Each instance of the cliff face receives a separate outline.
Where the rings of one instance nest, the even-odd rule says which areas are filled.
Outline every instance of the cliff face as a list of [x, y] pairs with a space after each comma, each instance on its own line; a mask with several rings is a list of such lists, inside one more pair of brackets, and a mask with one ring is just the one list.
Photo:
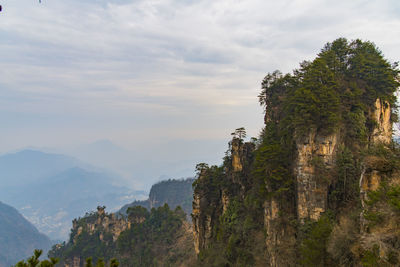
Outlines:
[[[196, 254], [199, 254], [200, 250], [204, 249], [207, 245], [211, 238], [212, 232], [212, 226], [213, 218], [220, 216], [220, 204], [218, 200], [214, 202], [214, 203], [207, 198], [207, 193], [201, 190], [197, 190], [193, 196], [193, 203], [192, 216], [193, 228], [194, 246]], [[199, 175], [199, 182], [203, 181], [205, 173]], [[209, 213], [210, 209], [212, 209], [213, 213]]]
[[[227, 211], [230, 201], [233, 196], [240, 196], [242, 200], [248, 183], [246, 177], [249, 171], [249, 167], [253, 159], [253, 152], [255, 147], [253, 143], [244, 143], [240, 138], [234, 138], [230, 143], [229, 155], [227, 158], [228, 163], [224, 170], [217, 171], [213, 172], [212, 168], [208, 169], [202, 169], [198, 175], [197, 184], [193, 194], [192, 215], [194, 243], [196, 254], [199, 254], [201, 250], [206, 249], [214, 240], [216, 236], [216, 226], [219, 222], [219, 218]], [[219, 184], [214, 188], [208, 188], [209, 183]]]
[[289, 266], [293, 264], [293, 258], [296, 257], [295, 253], [296, 240], [295, 236], [296, 232], [295, 228], [284, 218], [280, 214], [286, 214], [286, 216], [297, 220], [301, 225], [307, 220], [317, 221], [322, 213], [327, 209], [329, 177], [327, 174], [334, 164], [338, 141], [339, 134], [335, 133], [325, 137], [314, 130], [312, 130], [307, 136], [300, 138], [296, 141], [295, 160], [291, 171], [295, 178], [295, 199], [284, 200], [273, 197], [265, 202], [265, 217], [264, 221], [266, 233], [266, 245], [269, 256], [269, 262], [270, 266]]
[[[70, 238], [71, 246], [75, 246], [78, 248], [85, 242], [90, 242], [90, 240], [96, 240], [94, 244], [92, 244], [93, 247], [100, 246], [107, 246], [114, 247], [114, 245], [121, 233], [131, 228], [131, 221], [130, 221], [123, 217], [118, 217], [113, 213], [105, 213], [105, 207], [98, 206], [96, 212], [78, 220], [79, 219], [73, 219], [73, 226], [71, 230], [71, 236]], [[63, 255], [62, 253], [57, 257], [66, 257], [62, 263], [65, 267], [79, 267], [84, 266], [86, 258], [85, 256], [81, 255], [78, 250], [70, 255]], [[63, 247], [61, 245], [57, 245], [52, 253], [57, 253], [63, 251]]]
[[363, 171], [360, 180], [360, 194], [362, 209], [360, 216], [360, 247], [366, 251], [371, 251], [376, 254], [377, 258], [388, 259], [394, 265], [399, 262], [400, 255], [397, 253], [400, 248], [400, 235], [398, 234], [399, 228], [398, 224], [400, 220], [398, 219], [399, 206], [393, 204], [400, 199], [400, 174], [398, 168], [392, 165], [395, 159], [389, 147], [392, 140], [391, 108], [389, 103], [377, 99], [375, 103], [375, 112], [372, 113], [377, 124], [372, 132], [370, 145], [380, 146], [381, 153], [375, 153], [366, 157], [364, 162]]
[[82, 233], [84, 231], [91, 235], [95, 234], [95, 233], [99, 232], [99, 238], [103, 242], [105, 233], [111, 233], [113, 242], [115, 242], [118, 238], [121, 233], [122, 232], [130, 228], [130, 221], [129, 221], [122, 217], [117, 217], [114, 213], [108, 214], [105, 212], [105, 208], [99, 206], [93, 220], [88, 220], [87, 224], [79, 224], [77, 220], [73, 220], [73, 225], [72, 232], [76, 233], [73, 238], [73, 242], [77, 242], [76, 241]]
[[321, 213], [325, 212], [327, 205], [327, 197], [328, 189], [327, 184], [330, 182], [327, 177], [322, 177], [317, 174], [315, 163], [320, 164], [319, 168], [326, 168], [328, 172], [334, 163], [334, 154], [336, 150], [338, 135], [335, 133], [329, 136], [322, 136], [312, 130], [311, 132], [307, 137], [300, 141], [296, 142], [297, 151], [297, 155], [295, 163], [294, 172], [296, 177], [297, 197], [297, 213], [298, 219], [302, 222], [306, 219], [318, 220]]
[[[283, 75], [277, 71], [265, 77], [259, 97], [260, 102], [265, 108], [265, 127], [256, 146], [250, 149], [234, 138], [231, 143], [229, 152], [222, 167], [203, 168], [195, 182], [193, 209], [194, 235], [196, 252], [203, 263], [237, 265], [253, 262], [249, 265], [288, 266], [378, 266], [382, 265], [395, 266], [399, 261], [400, 236], [398, 225], [400, 221], [400, 149], [392, 143], [392, 122], [396, 120], [391, 109], [395, 102], [394, 93], [399, 85], [398, 78], [399, 71], [385, 60], [373, 44], [357, 40], [350, 43], [342, 38], [326, 45], [314, 61], [302, 63], [300, 69], [291, 74]], [[255, 242], [257, 233], [265, 233], [264, 246]], [[219, 254], [209, 252], [212, 246]], [[263, 248], [261, 252], [254, 252], [259, 247]], [[259, 228], [261, 216], [263, 227]], [[253, 244], [249, 244], [248, 239], [254, 240]], [[241, 230], [236, 225], [243, 225]]]
[[[315, 130], [311, 130], [309, 134], [296, 142], [296, 153], [293, 171], [296, 181], [296, 213], [292, 215], [303, 225], [306, 220], [317, 221], [328, 208], [328, 195], [329, 187], [332, 183], [332, 169], [335, 165], [338, 146], [343, 145], [338, 131], [328, 136], [318, 134]], [[266, 242], [270, 260], [270, 266], [287, 266], [294, 263], [287, 258], [295, 248], [296, 242], [294, 236], [295, 232], [293, 228], [283, 225], [278, 215], [280, 211], [290, 213], [290, 209], [282, 209], [274, 198], [265, 203], [265, 227], [267, 234]], [[368, 193], [378, 190], [385, 179], [392, 181], [389, 183], [399, 183], [400, 179], [394, 176], [390, 179], [376, 166], [382, 166], [382, 160], [370, 155], [362, 163], [364, 167], [360, 176], [360, 195], [362, 206], [362, 212], [360, 218], [360, 229], [362, 233], [361, 240], [361, 247], [365, 250], [373, 249], [371, 244], [380, 243], [381, 257], [387, 257], [389, 249], [387, 244], [378, 238], [379, 234], [371, 234], [366, 231], [366, 226], [369, 222], [363, 217], [369, 208], [365, 203], [368, 199]], [[371, 111], [371, 120], [376, 122], [375, 126], [372, 131], [367, 146], [383, 145], [388, 146], [392, 139], [392, 132], [391, 111], [389, 103], [377, 99]], [[388, 225], [384, 231], [387, 233], [386, 237], [398, 227], [393, 225], [393, 221], [389, 219]], [[386, 227], [380, 227], [378, 232]], [[384, 234], [381, 238], [385, 238]]]
[[[371, 135], [369, 145], [377, 145], [381, 144], [387, 146], [389, 145], [392, 140], [392, 132], [391, 111], [390, 104], [377, 99], [375, 103], [375, 109], [371, 113], [376, 124], [373, 130]], [[381, 159], [373, 156], [370, 156], [365, 159], [364, 166], [362, 174], [360, 178], [360, 194], [362, 206], [365, 207], [365, 202], [368, 198], [368, 192], [378, 190], [382, 180], [382, 175], [379, 170], [379, 166], [383, 166], [382, 165]]]
[[391, 142], [392, 138], [391, 108], [389, 103], [378, 98], [375, 102], [375, 108], [372, 116], [376, 124], [373, 131], [371, 141], [376, 144], [380, 142], [385, 144], [389, 144]]
[[[300, 226], [308, 222], [316, 222], [329, 208], [329, 191], [335, 182], [335, 178], [337, 165], [336, 161], [337, 153], [344, 144], [342, 137], [346, 129], [337, 129], [333, 134], [325, 135], [315, 130], [295, 141], [294, 159], [290, 173], [294, 176], [295, 185], [294, 198], [271, 196], [264, 203], [264, 227], [266, 234], [265, 242], [266, 246], [267, 262], [269, 266], [292, 266], [297, 256], [296, 249], [298, 245], [298, 230], [293, 223], [294, 219]], [[214, 179], [226, 179], [226, 183], [219, 184], [217, 192], [211, 192], [209, 187], [197, 185], [194, 194], [192, 215], [194, 231], [194, 242], [196, 254], [207, 249], [215, 242], [220, 221], [229, 207], [230, 199], [238, 195], [244, 201], [249, 185], [248, 177], [251, 173], [249, 166], [252, 162], [252, 153], [254, 153], [254, 145], [250, 143], [244, 143], [237, 139], [231, 141], [229, 161], [225, 166], [224, 178], [215, 176]], [[361, 230], [369, 223], [362, 217], [368, 208], [365, 203], [368, 199], [368, 192], [375, 191], [380, 187], [381, 181], [388, 178], [382, 178], [382, 174], [375, 165], [382, 165], [376, 157], [368, 156], [362, 162], [363, 168], [360, 177], [360, 195], [364, 209], [361, 215]], [[391, 111], [388, 103], [384, 104], [378, 99], [375, 106], [371, 111], [371, 120], [377, 122], [371, 132], [367, 147], [382, 144], [386, 146], [390, 144], [392, 135], [390, 115]], [[370, 241], [374, 240], [381, 243], [381, 254], [386, 257], [389, 250], [383, 241], [377, 238], [377, 234], [366, 233], [363, 229], [361, 238], [360, 249], [367, 250], [372, 249]], [[208, 185], [212, 183], [208, 170], [202, 170], [197, 180], [197, 184]], [[393, 231], [396, 226], [390, 221], [385, 231]], [[400, 183], [397, 179], [392, 179], [390, 183]], [[236, 186], [235, 190], [229, 189], [227, 185]]]
[[128, 208], [135, 206], [141, 206], [146, 208], [149, 210], [163, 206], [164, 204], [168, 204], [170, 208], [174, 209], [178, 206], [182, 207], [189, 219], [192, 209], [192, 197], [193, 193], [192, 184], [195, 180], [192, 178], [177, 180], [179, 179], [172, 179], [155, 183], [151, 188], [148, 199], [140, 201], [135, 201], [122, 207], [118, 213], [126, 214]]

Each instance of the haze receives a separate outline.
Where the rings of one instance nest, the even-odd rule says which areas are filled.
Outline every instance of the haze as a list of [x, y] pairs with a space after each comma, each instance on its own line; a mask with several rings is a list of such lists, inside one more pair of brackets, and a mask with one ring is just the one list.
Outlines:
[[0, 13], [0, 152], [5, 153], [29, 147], [73, 155], [93, 164], [110, 169], [120, 174], [135, 189], [146, 189], [164, 176], [177, 178], [193, 176], [195, 164], [199, 162], [220, 163], [233, 129], [244, 126], [250, 136], [257, 136], [262, 126], [262, 111], [257, 102], [261, 81], [266, 74], [276, 69], [287, 72], [303, 59], [312, 59], [324, 44], [339, 37], [374, 41], [390, 61], [397, 61], [400, 57], [400, 1], [333, 1], [197, 0], [101, 0], [97, 1], [81, 0], [42, 0], [41, 4], [36, 0], [1, 1], [4, 10]]

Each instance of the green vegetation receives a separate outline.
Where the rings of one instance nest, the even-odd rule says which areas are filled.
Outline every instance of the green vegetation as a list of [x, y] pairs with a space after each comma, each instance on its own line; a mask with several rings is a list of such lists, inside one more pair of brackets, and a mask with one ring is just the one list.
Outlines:
[[167, 204], [173, 209], [179, 206], [183, 209], [188, 216], [190, 216], [192, 208], [192, 203], [193, 193], [192, 184], [195, 179], [189, 178], [185, 179], [171, 179], [163, 181], [157, 183], [152, 186], [149, 195], [149, 199], [142, 201], [136, 201], [121, 208], [120, 213], [123, 214], [127, 214], [127, 208], [134, 206], [141, 206], [147, 208], [149, 211], [152, 207], [157, 208]]
[[330, 174], [330, 181], [332, 185], [332, 189], [328, 197], [329, 197], [328, 201], [332, 210], [336, 210], [338, 207], [353, 204], [358, 205], [359, 193], [359, 180], [361, 173], [360, 159], [356, 159], [351, 150], [347, 147], [343, 146], [339, 146], [339, 148], [336, 154], [336, 165], [334, 170]]
[[[294, 141], [301, 139], [312, 130], [321, 135], [328, 135], [334, 132], [340, 127], [344, 133], [344, 142], [343, 153], [339, 168], [349, 168], [352, 161], [356, 163], [351, 168], [357, 165], [357, 161], [354, 157], [365, 143], [372, 130], [373, 122], [366, 121], [377, 98], [388, 102], [391, 106], [395, 108], [395, 98], [394, 93], [399, 86], [397, 65], [391, 65], [383, 58], [382, 54], [373, 43], [357, 40], [350, 42], [342, 38], [327, 44], [315, 60], [311, 62], [303, 62], [298, 69], [291, 74], [282, 75], [279, 70], [267, 75], [262, 84], [262, 91], [259, 96], [259, 103], [265, 107], [266, 115], [266, 125], [261, 137], [262, 142], [256, 153], [255, 173], [264, 178], [270, 194], [291, 190], [292, 178], [288, 172], [295, 147]], [[348, 183], [347, 170], [342, 171], [338, 186], [352, 190], [344, 183]], [[392, 109], [392, 121], [396, 121], [395, 109]], [[351, 192], [344, 192], [347, 196], [337, 196], [341, 198], [348, 198]], [[350, 156], [349, 151], [356, 154]]]
[[379, 254], [379, 246], [375, 244], [371, 250], [369, 250], [365, 251], [361, 261], [362, 265], [362, 266], [367, 267], [384, 266], [380, 259]]
[[[263, 81], [259, 101], [265, 109], [265, 127], [257, 140], [247, 143], [242, 140], [244, 128], [238, 128], [233, 134], [233, 140], [221, 166], [209, 166], [204, 163], [197, 165], [198, 178], [194, 183], [194, 194], [201, 199], [201, 215], [195, 218], [203, 225], [211, 224], [211, 232], [199, 255], [199, 265], [216, 266], [249, 266], [266, 265], [265, 251], [264, 206], [272, 200], [279, 208], [275, 222], [280, 230], [292, 233], [297, 244], [293, 245], [281, 240], [282, 251], [300, 256], [292, 259], [292, 265], [309, 266], [335, 266], [335, 260], [347, 266], [362, 262], [374, 262], [372, 253], [356, 254], [359, 219], [362, 208], [360, 201], [360, 175], [376, 170], [383, 177], [392, 177], [399, 169], [400, 163], [396, 148], [380, 145], [372, 146], [370, 140], [378, 122], [373, 119], [377, 98], [384, 105], [391, 105], [391, 122], [397, 122], [395, 93], [400, 84], [398, 64], [391, 64], [383, 58], [381, 51], [372, 43], [359, 40], [349, 41], [341, 37], [325, 46], [313, 61], [301, 63], [299, 69], [294, 70], [292, 74], [282, 74], [279, 70], [267, 74]], [[298, 147], [308, 144], [310, 138], [325, 138], [335, 133], [336, 139], [334, 160], [328, 163], [315, 152], [307, 163], [314, 168], [312, 172], [319, 187], [326, 189], [327, 207], [328, 211], [316, 221], [298, 221], [296, 213], [296, 178], [294, 170]], [[400, 187], [392, 185], [369, 194], [369, 202], [380, 202], [388, 204], [394, 212], [400, 211]], [[234, 173], [232, 144], [240, 139], [243, 170]], [[382, 217], [376, 210], [371, 209], [362, 214], [367, 220], [379, 223]], [[254, 150], [248, 148], [250, 144], [256, 145]], [[393, 255], [391, 261], [398, 259]], [[351, 222], [347, 219], [351, 215]]]
[[19, 262], [14, 266], [17, 267], [53, 267], [57, 264], [59, 260], [51, 257], [49, 260], [45, 260], [41, 261], [39, 259], [43, 252], [44, 251], [36, 249], [35, 251], [34, 249], [34, 254], [25, 261], [24, 260]]
[[[259, 180], [252, 180], [249, 175], [253, 158], [254, 142], [244, 142], [245, 131], [244, 128], [237, 128], [233, 134], [233, 139], [224, 159], [224, 164], [220, 166], [209, 166], [205, 163], [201, 163], [196, 166], [197, 174], [199, 178], [193, 183], [194, 191], [196, 195], [204, 196], [205, 203], [200, 203], [202, 211], [206, 214], [210, 214], [213, 225], [212, 240], [208, 247], [200, 252], [198, 266], [230, 266], [234, 265], [243, 266], [254, 266], [261, 256], [265, 247], [263, 239], [262, 227], [263, 213], [261, 198], [256, 184]], [[232, 165], [233, 153], [237, 153], [242, 165], [241, 171], [234, 171]], [[220, 201], [222, 193], [228, 198], [225, 208], [225, 212], [221, 214], [223, 207]], [[199, 218], [201, 221], [205, 218]]]
[[[104, 226], [103, 221], [117, 219], [101, 212], [88, 214], [74, 223], [70, 242], [52, 250], [50, 255], [58, 256], [64, 261], [78, 255], [82, 257], [93, 257], [99, 267], [110, 261], [112, 256], [118, 259], [122, 266], [178, 266], [193, 254], [192, 247], [188, 250], [184, 232], [185, 220], [184, 210], [179, 207], [172, 210], [164, 202], [173, 206], [183, 202], [190, 211], [191, 193], [195, 195], [192, 216], [200, 250], [197, 266], [266, 266], [272, 256], [283, 257], [288, 266], [381, 266], [398, 264], [399, 233], [391, 233], [392, 227], [398, 225], [400, 216], [400, 186], [393, 181], [400, 173], [400, 151], [397, 145], [372, 142], [374, 131], [380, 122], [374, 120], [375, 104], [378, 98], [382, 105], [392, 106], [391, 122], [397, 121], [395, 92], [399, 85], [399, 71], [396, 65], [389, 64], [372, 42], [351, 41], [341, 38], [326, 45], [314, 61], [301, 63], [299, 68], [291, 74], [283, 74], [278, 71], [268, 74], [263, 81], [259, 101], [265, 109], [265, 127], [258, 138], [245, 143], [246, 130], [242, 127], [235, 130], [222, 164], [218, 166], [201, 163], [196, 166], [197, 178], [193, 183], [193, 191], [187, 187], [192, 180], [161, 182], [153, 187], [148, 200], [137, 206], [126, 208], [127, 216], [118, 222], [125, 226], [116, 240], [112, 231]], [[367, 235], [377, 227], [389, 234]], [[304, 153], [304, 159], [298, 155], [302, 148], [312, 150]], [[328, 147], [333, 154], [319, 152]], [[183, 198], [176, 197], [181, 190], [185, 192]], [[360, 186], [363, 191], [368, 195], [360, 195]], [[273, 247], [267, 248], [266, 239]], [[93, 265], [90, 258], [86, 266]], [[299, 190], [308, 191], [302, 196]], [[333, 135], [335, 140], [326, 138]], [[309, 203], [316, 206], [305, 207]], [[380, 246], [369, 246], [376, 243]]]
[[[175, 263], [183, 260], [176, 254], [182, 251], [174, 249], [180, 238], [187, 235], [182, 228], [186, 218], [184, 211], [179, 207], [172, 211], [166, 203], [163, 207], [154, 208], [149, 211], [141, 206], [129, 207], [127, 218], [121, 218], [117, 219], [114, 215], [103, 213], [105, 207], [100, 207], [98, 212], [89, 213], [84, 217], [74, 221], [74, 227], [71, 233], [70, 241], [61, 245], [57, 245], [48, 253], [53, 257], [59, 257], [62, 263], [69, 262], [76, 256], [82, 260], [86, 259], [86, 266], [93, 266], [93, 262], [97, 262], [95, 266], [100, 267], [105, 266], [107, 262], [111, 267], [122, 266], [160, 266], [162, 262], [166, 266], [173, 266]], [[109, 225], [124, 221], [131, 226], [123, 230], [116, 240], [113, 239], [113, 235], [110, 228], [104, 228], [102, 222], [112, 220], [117, 220], [113, 222]], [[191, 258], [191, 254], [183, 254], [182, 257]], [[95, 225], [94, 229], [90, 229], [91, 225]], [[189, 248], [189, 253], [194, 251]]]
[[[157, 266], [160, 254], [166, 254], [169, 246], [171, 246], [176, 240], [176, 236], [182, 225], [185, 215], [182, 209], [179, 207], [172, 211], [166, 203], [164, 206], [157, 209], [152, 209], [150, 213], [144, 209], [128, 209], [128, 216], [133, 219], [132, 222], [131, 228], [123, 232], [117, 240], [117, 250], [120, 255], [130, 255], [120, 260], [123, 266]], [[134, 219], [139, 217], [148, 218], [141, 223]], [[169, 259], [171, 265], [174, 259]]]
[[239, 127], [241, 128], [238, 128], [233, 132], [230, 134], [234, 137], [232, 138], [238, 138], [240, 140], [244, 140], [242, 139], [246, 138], [246, 132], [244, 127]]
[[330, 235], [332, 230], [333, 224], [332, 218], [327, 215], [322, 215], [318, 221], [314, 222], [308, 222], [302, 226], [300, 230], [304, 236], [300, 246], [301, 264], [304, 266], [328, 266], [330, 257], [327, 251], [327, 247]]

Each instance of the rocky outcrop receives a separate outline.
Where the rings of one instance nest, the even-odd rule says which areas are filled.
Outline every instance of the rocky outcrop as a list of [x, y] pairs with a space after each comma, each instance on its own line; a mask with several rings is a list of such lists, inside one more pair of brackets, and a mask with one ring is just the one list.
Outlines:
[[[387, 202], [379, 202], [371, 205], [369, 194], [371, 192], [382, 190], [382, 184], [386, 187], [383, 192], [389, 188], [400, 185], [400, 173], [396, 170], [391, 169], [390, 162], [385, 158], [379, 155], [369, 155], [364, 161], [362, 174], [360, 178], [360, 196], [362, 207], [362, 211], [360, 215], [360, 245], [363, 251], [375, 251], [380, 259], [389, 259], [394, 262], [400, 262], [400, 256], [397, 252], [400, 248], [400, 236], [398, 233], [399, 218]], [[392, 132], [391, 109], [390, 104], [377, 98], [375, 105], [375, 109], [371, 113], [376, 124], [370, 137], [370, 146], [378, 146], [390, 153], [389, 146], [392, 140]], [[379, 223], [369, 220], [372, 214], [378, 217]]]
[[239, 172], [243, 170], [242, 158], [243, 152], [243, 145], [241, 144], [241, 140], [237, 138], [234, 138], [231, 143], [231, 156], [232, 158], [231, 163], [233, 171], [234, 172]]
[[[264, 216], [264, 224], [266, 235], [266, 246], [269, 262], [269, 266], [275, 267], [276, 266], [292, 266], [295, 258], [296, 257], [294, 248], [296, 244], [295, 234], [296, 234], [295, 230], [289, 221], [294, 213], [293, 207], [287, 206], [285, 207], [281, 205], [277, 199], [273, 198], [265, 203]], [[282, 217], [283, 212], [292, 215]]]
[[[213, 199], [209, 197], [209, 189], [202, 187], [197, 187], [193, 194], [192, 211], [193, 233], [194, 245], [196, 254], [198, 254], [201, 250], [205, 249], [211, 240], [212, 236], [212, 228], [214, 224], [214, 219], [216, 219], [222, 214], [221, 209], [221, 199]], [[209, 174], [207, 169], [203, 169], [200, 173], [198, 179], [198, 183], [203, 183]]]
[[[369, 156], [364, 161], [363, 168], [359, 183], [360, 189], [360, 197], [363, 210], [361, 214], [361, 228], [365, 229], [364, 210], [366, 208], [365, 203], [368, 199], [368, 192], [377, 190], [381, 184], [382, 178], [382, 173], [381, 175], [382, 167], [386, 164], [378, 157]], [[379, 99], [376, 99], [374, 109], [370, 113], [370, 115], [376, 124], [371, 133], [369, 145], [372, 146], [381, 144], [388, 145], [392, 142], [392, 132], [391, 109], [390, 105], [387, 101], [383, 101]]]
[[[211, 203], [207, 199], [207, 198], [203, 192], [197, 192], [194, 194], [193, 209], [192, 214], [193, 230], [193, 234], [195, 251], [197, 255], [202, 249], [206, 248], [209, 241], [211, 237], [212, 229], [212, 215], [206, 211], [207, 207], [210, 207]], [[211, 206], [215, 208], [215, 206]], [[198, 178], [201, 179], [201, 177]]]
[[391, 112], [391, 108], [389, 103], [378, 98], [375, 102], [375, 108], [373, 114], [373, 118], [376, 123], [376, 127], [374, 127], [371, 137], [371, 142], [374, 143], [383, 142], [381, 143], [387, 144], [391, 142], [392, 138], [392, 131]]
[[100, 231], [100, 240], [103, 241], [104, 233], [112, 233], [113, 242], [115, 242], [118, 238], [121, 233], [122, 232], [130, 228], [130, 221], [123, 217], [117, 217], [114, 213], [108, 214], [105, 211], [105, 207], [99, 207], [97, 208], [97, 212], [92, 220], [88, 220], [84, 225], [78, 223], [77, 219], [73, 221], [73, 227], [72, 231], [76, 233], [73, 238], [75, 243], [75, 241], [83, 231], [87, 231], [91, 235], [95, 234], [98, 231]]
[[[323, 213], [327, 210], [328, 202], [328, 190], [331, 183], [332, 168], [335, 164], [336, 153], [341, 142], [339, 131], [327, 136], [319, 134], [316, 130], [310, 130], [308, 135], [296, 141], [296, 153], [293, 168], [296, 183], [295, 190], [295, 211], [291, 212], [290, 207], [283, 208], [281, 203], [288, 203], [288, 201], [281, 201], [273, 198], [265, 203], [265, 216], [266, 244], [270, 262], [270, 266], [289, 266], [292, 264], [288, 260], [289, 251], [284, 251], [284, 248], [294, 248], [296, 242], [294, 237], [297, 233], [292, 228], [285, 225], [279, 215], [280, 213], [284, 213], [288, 216], [294, 216], [300, 224], [304, 223], [306, 220], [317, 221]], [[386, 102], [377, 99], [374, 107], [369, 115], [376, 124], [371, 132], [369, 145], [376, 145], [380, 143], [387, 145], [392, 141], [392, 123], [390, 117], [391, 114], [390, 105]], [[369, 156], [364, 160], [363, 167], [360, 179], [360, 193], [363, 209], [361, 216], [361, 228], [365, 230], [366, 222], [364, 218], [364, 214], [366, 209], [365, 201], [367, 200], [368, 192], [377, 190], [383, 180], [381, 170], [376, 166], [384, 166], [385, 163], [380, 162], [378, 158]], [[363, 240], [371, 240], [371, 235], [364, 232], [363, 236]], [[371, 249], [367, 242], [362, 242], [365, 244], [364, 249]], [[383, 247], [382, 242], [380, 246]]]
[[[297, 154], [294, 172], [296, 177], [297, 211], [298, 219], [302, 222], [306, 219], [318, 220], [321, 214], [326, 210], [329, 178], [322, 173], [318, 173], [317, 168], [323, 168], [327, 174], [334, 164], [337, 147], [340, 143], [339, 138], [339, 134], [335, 133], [328, 136], [321, 136], [315, 130], [311, 130], [308, 136], [303, 139], [296, 142]], [[379, 143], [388, 144], [392, 141], [392, 132], [391, 111], [389, 103], [378, 98], [375, 102], [375, 106], [371, 114], [373, 120], [376, 124], [372, 131], [369, 145], [375, 145]], [[381, 179], [379, 172], [369, 165], [366, 172], [364, 171], [360, 180], [360, 191], [362, 196], [366, 196], [366, 192], [378, 189]], [[366, 164], [371, 164], [371, 160]]]
[[318, 220], [321, 214], [327, 210], [329, 176], [327, 175], [335, 162], [335, 153], [337, 149], [338, 141], [338, 133], [327, 136], [320, 135], [314, 129], [307, 136], [298, 139], [296, 143], [296, 154], [293, 169], [296, 184], [295, 189], [295, 199], [290, 199], [272, 196], [271, 199], [265, 202], [265, 207], [264, 222], [266, 234], [266, 244], [270, 266], [290, 266], [294, 264], [296, 240], [296, 230], [289, 221], [289, 218], [297, 220], [301, 224], [308, 220]]
[[[216, 265], [242, 266], [244, 262], [256, 262], [261, 254], [267, 254], [260, 265], [279, 266], [349, 266], [398, 266], [400, 261], [400, 235], [398, 227], [400, 223], [400, 186], [391, 186], [400, 183], [400, 154], [398, 145], [392, 143], [392, 123], [397, 117], [391, 110], [396, 104], [396, 93], [400, 84], [398, 66], [387, 61], [373, 43], [340, 38], [331, 43], [327, 43], [314, 60], [302, 62], [299, 69], [287, 74], [276, 71], [265, 76], [258, 102], [265, 108], [265, 126], [257, 143], [254, 164], [250, 170], [247, 159], [246, 148], [237, 137], [245, 137], [244, 128], [235, 129], [229, 152], [224, 159], [224, 164], [211, 175], [200, 176], [197, 182], [193, 203], [195, 228], [196, 250], [201, 252], [200, 261], [206, 262], [206, 258], [215, 258]], [[262, 232], [263, 253], [255, 253], [255, 246], [249, 245], [248, 240]], [[216, 244], [214, 248], [224, 253], [222, 257], [208, 250], [202, 251], [213, 237]], [[214, 180], [221, 177], [223, 167], [223, 183]], [[237, 225], [243, 226], [239, 231]]]
[[[199, 185], [194, 189], [192, 208], [192, 214], [193, 230], [195, 250], [197, 254], [202, 250], [208, 247], [208, 243], [212, 242], [214, 225], [218, 222], [220, 216], [224, 214], [228, 207], [232, 196], [243, 196], [247, 185], [245, 173], [249, 174], [249, 167], [251, 163], [255, 146], [252, 142], [244, 143], [243, 140], [235, 137], [230, 143], [230, 147], [229, 162], [228, 166], [224, 171], [223, 177], [210, 177], [210, 171], [213, 167], [209, 169], [204, 169], [200, 172], [196, 182]], [[211, 179], [225, 179], [228, 184], [233, 185], [229, 188], [221, 187], [216, 189], [216, 193], [207, 186]], [[215, 181], [216, 184], [222, 181]], [[218, 195], [217, 199], [213, 195]]]
[[[230, 151], [230, 164], [226, 170], [227, 179], [239, 187], [238, 192], [234, 193], [239, 193], [243, 198], [243, 194], [248, 188], [248, 176], [250, 172], [250, 165], [253, 159], [253, 153], [255, 149], [255, 144], [251, 142], [243, 142], [243, 140], [235, 137], [230, 143], [231, 150]], [[229, 194], [224, 194], [225, 202], [228, 203], [229, 201]]]
[[[83, 236], [87, 239], [87, 235], [98, 237], [100, 243], [106, 246], [113, 246], [122, 232], [131, 228], [131, 221], [126, 217], [122, 216], [118, 216], [114, 213], [107, 213], [104, 206], [97, 206], [97, 212], [87, 213], [85, 217], [73, 220], [73, 223], [71, 231], [70, 241], [66, 244], [59, 244], [54, 247], [52, 253], [58, 253], [64, 250], [65, 252], [65, 246], [76, 245], [78, 248], [86, 240], [79, 237]], [[85, 263], [86, 258], [82, 256], [81, 251], [75, 251], [74, 253], [70, 254], [65, 258], [61, 258], [61, 262], [60, 266], [69, 267], [83, 267]]]
[[[321, 136], [315, 131], [311, 131], [310, 134], [300, 141], [296, 142], [297, 150], [297, 155], [295, 163], [294, 172], [296, 177], [297, 187], [297, 215], [301, 223], [306, 219], [318, 220], [321, 214], [326, 210], [327, 204], [327, 198], [329, 178], [325, 176], [326, 172], [320, 171], [323, 170], [329, 171], [332, 167], [334, 163], [334, 157], [336, 150], [338, 136], [337, 132], [329, 136]], [[321, 169], [318, 171], [317, 168]]]

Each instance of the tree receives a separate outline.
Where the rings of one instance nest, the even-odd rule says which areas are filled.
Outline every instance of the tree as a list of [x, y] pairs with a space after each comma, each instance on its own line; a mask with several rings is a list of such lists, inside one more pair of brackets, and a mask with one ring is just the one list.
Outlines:
[[53, 267], [58, 263], [59, 259], [54, 258], [50, 258], [49, 260], [40, 261], [39, 259], [43, 252], [42, 250], [37, 249], [35, 250], [34, 251], [34, 255], [29, 258], [28, 258], [26, 262], [23, 260], [19, 262], [14, 266], [16, 267]]
[[86, 261], [85, 267], [93, 267], [92, 260], [91, 256], [90, 258], [87, 258]]
[[243, 140], [246, 136], [246, 131], [244, 127], [239, 127], [241, 128], [237, 128], [233, 133], [230, 134], [234, 137], [232, 138], [240, 138], [238, 139]]
[[129, 221], [135, 223], [140, 223], [146, 220], [149, 216], [150, 215], [147, 209], [141, 206], [135, 206], [133, 207], [129, 207], [127, 211]]
[[119, 266], [119, 262], [114, 258], [112, 259], [111, 259], [110, 263], [110, 267], [118, 267]]
[[99, 258], [101, 259], [98, 259], [96, 266], [97, 267], [105, 267], [105, 264], [103, 258]]
[[196, 168], [195, 166], [197, 176], [199, 176], [205, 171], [208, 169], [209, 169], [209, 165], [206, 163], [200, 163], [196, 165]]

